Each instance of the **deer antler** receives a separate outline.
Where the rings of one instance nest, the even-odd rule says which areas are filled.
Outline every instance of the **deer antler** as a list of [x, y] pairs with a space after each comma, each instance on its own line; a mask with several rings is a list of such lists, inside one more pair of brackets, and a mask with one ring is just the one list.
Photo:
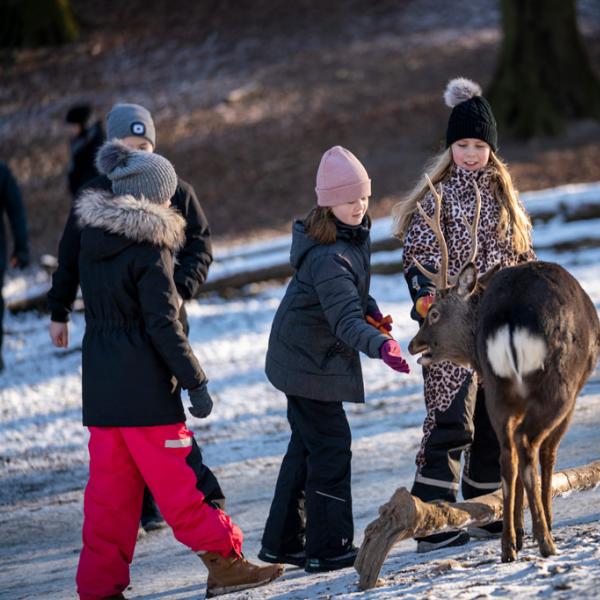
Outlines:
[[[441, 257], [440, 271], [437, 273], [430, 271], [421, 265], [417, 259], [413, 259], [416, 266], [422, 274], [431, 279], [437, 290], [445, 289], [449, 287], [448, 275], [448, 254], [447, 245], [440, 225], [442, 193], [442, 186], [441, 182], [439, 195], [427, 174], [424, 174], [435, 200], [435, 210], [433, 218], [429, 217], [418, 201], [417, 207], [421, 215], [427, 224], [433, 231], [439, 244]], [[468, 264], [474, 261], [477, 254], [477, 230], [480, 216], [481, 198], [477, 183], [473, 181], [476, 198], [475, 212], [473, 221], [470, 225], [464, 214], [462, 216], [466, 226], [470, 229], [471, 235], [471, 251], [468, 259], [464, 264]], [[452, 281], [452, 285], [456, 282]]]
[[438, 242], [440, 248], [441, 260], [440, 268], [438, 273], [430, 271], [421, 265], [417, 259], [413, 259], [415, 264], [419, 271], [433, 282], [437, 290], [447, 289], [448, 285], [447, 277], [448, 265], [448, 252], [446, 242], [440, 225], [442, 193], [442, 187], [441, 183], [439, 195], [428, 175], [424, 174], [435, 201], [435, 210], [433, 218], [429, 217], [418, 201], [417, 207], [421, 215], [424, 220], [434, 233]]

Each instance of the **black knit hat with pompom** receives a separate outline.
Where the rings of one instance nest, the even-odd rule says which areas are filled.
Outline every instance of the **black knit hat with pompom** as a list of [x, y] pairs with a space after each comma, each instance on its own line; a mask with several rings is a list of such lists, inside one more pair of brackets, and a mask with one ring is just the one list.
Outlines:
[[444, 99], [447, 105], [453, 109], [448, 122], [446, 138], [446, 146], [449, 147], [452, 143], [465, 138], [473, 138], [482, 140], [489, 144], [493, 151], [497, 152], [497, 125], [489, 102], [482, 96], [480, 86], [471, 80], [463, 78], [457, 78], [449, 82], [444, 94]]

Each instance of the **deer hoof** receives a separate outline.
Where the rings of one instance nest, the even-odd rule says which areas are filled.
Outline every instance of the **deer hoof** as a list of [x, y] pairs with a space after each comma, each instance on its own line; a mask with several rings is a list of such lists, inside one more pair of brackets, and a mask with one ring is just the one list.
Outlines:
[[547, 556], [558, 554], [554, 543], [552, 539], [548, 538], [539, 542], [539, 546], [540, 552], [543, 557], [549, 557]]
[[514, 543], [510, 543], [506, 544], [502, 543], [502, 562], [506, 563], [507, 562], [513, 562], [517, 560], [517, 551]]

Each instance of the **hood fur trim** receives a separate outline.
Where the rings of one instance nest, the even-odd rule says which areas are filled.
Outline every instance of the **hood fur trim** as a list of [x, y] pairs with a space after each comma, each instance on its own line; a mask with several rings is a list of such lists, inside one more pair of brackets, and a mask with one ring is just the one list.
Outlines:
[[148, 242], [154, 245], [163, 246], [175, 251], [182, 247], [185, 240], [185, 220], [174, 208], [161, 206], [144, 199], [139, 200], [130, 195], [124, 195], [116, 196], [109, 192], [91, 189], [84, 191], [76, 201], [75, 213], [81, 227], [89, 226], [99, 228], [111, 233], [123, 236], [137, 242]]

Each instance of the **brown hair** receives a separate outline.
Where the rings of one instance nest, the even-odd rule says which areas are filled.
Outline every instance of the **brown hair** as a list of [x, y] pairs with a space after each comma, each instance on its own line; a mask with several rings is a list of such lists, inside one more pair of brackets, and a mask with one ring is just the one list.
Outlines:
[[337, 229], [331, 208], [327, 207], [315, 206], [305, 218], [303, 222], [307, 235], [321, 244], [331, 244], [336, 241]]
[[[492, 151], [489, 163], [493, 173], [492, 184], [493, 192], [500, 208], [500, 218], [498, 226], [498, 233], [501, 239], [505, 239], [510, 228], [512, 246], [519, 253], [525, 253], [531, 246], [531, 223], [529, 217], [521, 203], [509, 172], [504, 162]], [[416, 204], [421, 201], [429, 190], [427, 182], [424, 175], [417, 183], [406, 199], [396, 204], [393, 209], [394, 221], [394, 235], [403, 240], [413, 215], [417, 211]], [[451, 149], [448, 148], [431, 160], [426, 169], [434, 185], [446, 178], [453, 164]]]

